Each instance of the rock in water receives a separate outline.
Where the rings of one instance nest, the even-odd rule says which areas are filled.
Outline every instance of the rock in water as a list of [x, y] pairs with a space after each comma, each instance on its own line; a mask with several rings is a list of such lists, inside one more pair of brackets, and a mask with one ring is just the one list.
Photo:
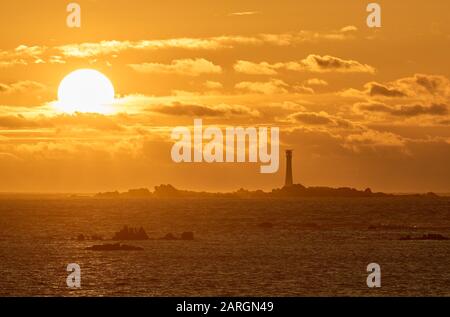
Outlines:
[[177, 240], [177, 238], [171, 233], [166, 234], [163, 238], [160, 239], [165, 240]]
[[124, 226], [118, 233], [117, 231], [113, 237], [113, 240], [120, 241], [133, 240], [137, 241], [140, 240], [148, 240], [149, 238], [147, 234], [143, 228], [141, 226], [139, 229], [126, 226]]
[[117, 244], [111, 244], [95, 245], [91, 247], [86, 248], [86, 250], [97, 251], [140, 251], [144, 250], [143, 248], [129, 245], [123, 245], [119, 243], [115, 243]]
[[181, 236], [181, 239], [184, 240], [194, 240], [194, 233], [192, 232], [183, 232]]

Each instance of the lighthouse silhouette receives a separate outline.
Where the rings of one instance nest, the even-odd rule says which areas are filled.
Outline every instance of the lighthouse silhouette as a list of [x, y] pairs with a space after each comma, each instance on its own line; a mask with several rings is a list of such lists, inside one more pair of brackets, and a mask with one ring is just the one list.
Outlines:
[[285, 183], [285, 187], [288, 187], [293, 185], [292, 163], [292, 160], [293, 150], [286, 150], [286, 168]]

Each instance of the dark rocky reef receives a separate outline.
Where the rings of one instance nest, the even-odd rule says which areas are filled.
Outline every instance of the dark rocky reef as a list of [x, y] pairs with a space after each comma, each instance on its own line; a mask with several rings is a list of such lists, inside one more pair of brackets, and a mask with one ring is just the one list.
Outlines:
[[115, 244], [111, 244], [95, 245], [91, 247], [87, 247], [86, 250], [95, 251], [140, 251], [144, 250], [143, 248], [134, 246], [117, 243]]
[[444, 236], [440, 234], [423, 234], [425, 235], [414, 237], [413, 237], [409, 235], [402, 237], [398, 240], [409, 241], [418, 241], [435, 240], [439, 240], [437, 241], [444, 240], [450, 240], [450, 238]]
[[140, 189], [131, 189], [126, 192], [122, 193], [121, 193], [117, 191], [111, 192], [99, 193], [94, 197], [101, 198], [126, 198], [130, 199], [135, 198], [151, 198], [153, 195], [148, 189], [144, 188]]
[[134, 241], [143, 240], [148, 240], [149, 238], [147, 234], [143, 228], [141, 226], [139, 229], [126, 226], [124, 226], [120, 231], [115, 233], [112, 239], [113, 240], [119, 241], [136, 240]]
[[274, 224], [270, 222], [265, 222], [258, 224], [258, 227], [265, 229], [272, 229], [274, 226]]

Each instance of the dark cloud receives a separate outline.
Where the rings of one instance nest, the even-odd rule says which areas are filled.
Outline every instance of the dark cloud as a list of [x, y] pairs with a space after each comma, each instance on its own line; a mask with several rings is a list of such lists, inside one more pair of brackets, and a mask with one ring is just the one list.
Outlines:
[[289, 116], [292, 120], [293, 119], [298, 122], [310, 125], [325, 125], [332, 124], [336, 123], [332, 119], [327, 113], [323, 112], [318, 113], [312, 112], [299, 112], [293, 114]]
[[374, 96], [395, 97], [404, 97], [407, 95], [406, 94], [398, 89], [393, 88], [389, 88], [386, 86], [376, 83], [369, 83], [369, 92], [370, 96]]
[[331, 128], [353, 129], [357, 127], [350, 121], [346, 119], [328, 114], [328, 113], [323, 111], [319, 112], [313, 112], [301, 111], [292, 114], [288, 116], [288, 120], [292, 122], [296, 122], [312, 126], [327, 126]]
[[372, 112], [384, 113], [389, 114], [394, 116], [398, 116], [411, 117], [423, 115], [444, 116], [448, 114], [448, 109], [447, 105], [443, 104], [431, 104], [430, 106], [426, 106], [418, 104], [414, 105], [409, 105], [391, 106], [381, 103], [362, 103], [357, 105], [358, 109], [363, 111]]
[[385, 104], [381, 103], [361, 103], [356, 106], [361, 110], [371, 112], [379, 112], [390, 113], [392, 110], [392, 108]]
[[176, 103], [172, 104], [174, 105], [169, 105], [153, 107], [149, 111], [170, 115], [181, 116], [198, 116], [202, 117], [206, 116], [211, 117], [223, 116], [225, 114], [224, 111], [210, 108], [206, 106], [198, 105], [191, 105]]
[[435, 76], [416, 74], [415, 77], [416, 83], [421, 86], [425, 88], [429, 93], [434, 94], [439, 91], [440, 88], [444, 86], [448, 86], [448, 81], [443, 77], [439, 76]]
[[415, 105], [404, 106], [400, 106], [398, 109], [394, 109], [391, 114], [399, 116], [405, 116], [409, 117], [423, 115], [429, 115], [442, 116], [448, 114], [448, 110], [447, 105], [441, 104], [432, 104], [431, 106]]
[[343, 95], [347, 96], [360, 98], [366, 95], [377, 99], [377, 97], [388, 98], [401, 98], [406, 97], [416, 99], [421, 101], [425, 100], [429, 103], [442, 103], [450, 97], [450, 81], [444, 76], [436, 75], [416, 74], [410, 77], [400, 78], [390, 82], [385, 83], [373, 82], [366, 83], [363, 90], [349, 89], [345, 90]]
[[228, 117], [232, 116], [243, 117], [256, 117], [260, 115], [258, 111], [249, 108], [245, 106], [237, 105], [228, 105], [224, 104], [212, 106], [191, 104], [185, 104], [176, 102], [170, 105], [154, 106], [148, 109], [148, 111], [169, 115], [178, 116], [203, 117]]
[[353, 60], [346, 60], [333, 56], [327, 55], [323, 56], [312, 54], [303, 60], [302, 59], [302, 64], [308, 67], [312, 70], [321, 71], [330, 71], [353, 72], [361, 72], [374, 73], [375, 69], [367, 64], [363, 64], [357, 61]]

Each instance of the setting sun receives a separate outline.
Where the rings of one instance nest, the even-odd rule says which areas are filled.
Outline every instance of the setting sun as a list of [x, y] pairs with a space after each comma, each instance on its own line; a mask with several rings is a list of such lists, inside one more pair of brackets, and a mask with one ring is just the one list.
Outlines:
[[58, 99], [57, 108], [62, 111], [68, 113], [82, 112], [83, 113], [98, 113], [105, 114], [113, 112], [114, 92], [114, 88], [110, 80], [104, 75], [98, 71], [90, 69], [79, 69], [67, 75], [60, 83], [58, 91]]

